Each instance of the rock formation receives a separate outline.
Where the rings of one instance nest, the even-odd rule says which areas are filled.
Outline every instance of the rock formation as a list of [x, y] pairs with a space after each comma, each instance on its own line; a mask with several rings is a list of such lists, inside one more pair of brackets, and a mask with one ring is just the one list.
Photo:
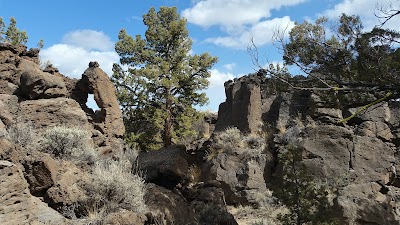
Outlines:
[[[269, 156], [265, 165], [264, 181], [267, 186], [271, 186], [274, 177], [279, 176], [276, 157], [281, 148], [289, 144], [298, 146], [303, 149], [303, 162], [318, 180], [330, 183], [340, 184], [335, 203], [341, 214], [341, 220], [343, 224], [400, 224], [400, 215], [396, 209], [400, 206], [399, 197], [399, 186], [394, 180], [399, 179], [392, 175], [391, 168], [397, 168], [399, 164], [398, 151], [400, 147], [398, 140], [399, 120], [399, 102], [382, 103], [369, 108], [353, 118], [347, 124], [338, 122], [357, 111], [360, 105], [348, 103], [343, 104], [338, 108], [328, 104], [319, 96], [311, 91], [289, 91], [285, 93], [275, 93], [268, 88], [269, 79], [253, 74], [225, 83], [226, 95], [226, 102], [221, 103], [216, 130], [221, 132], [228, 127], [236, 127], [245, 133], [253, 133], [262, 132], [268, 135], [269, 144], [265, 151]], [[241, 173], [231, 169], [232, 175], [219, 178], [221, 182], [228, 184], [233, 180], [241, 178]], [[237, 157], [224, 159], [224, 165], [233, 165], [238, 166]], [[234, 185], [230, 185], [230, 190], [235, 190]], [[235, 191], [238, 196], [240, 191]], [[247, 185], [244, 189], [250, 189]], [[258, 127], [253, 126], [257, 123]], [[222, 166], [218, 168], [227, 168]]]

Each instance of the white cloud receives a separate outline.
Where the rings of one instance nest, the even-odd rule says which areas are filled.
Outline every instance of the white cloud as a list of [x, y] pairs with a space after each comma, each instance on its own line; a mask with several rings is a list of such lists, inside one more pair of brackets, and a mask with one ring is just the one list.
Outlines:
[[274, 34], [277, 30], [284, 30], [287, 34], [294, 26], [294, 21], [291, 21], [289, 16], [285, 16], [285, 17], [262, 21], [255, 24], [247, 30], [238, 35], [232, 35], [221, 37], [215, 37], [206, 39], [206, 42], [214, 43], [214, 44], [222, 46], [240, 49], [245, 49], [253, 37], [254, 44], [258, 47], [262, 46], [269, 43], [272, 43]]
[[237, 65], [234, 63], [231, 63], [223, 65], [223, 69], [224, 68], [229, 71], [233, 70], [233, 68]]
[[110, 38], [103, 33], [104, 32], [98, 31], [85, 29], [83, 30], [77, 30], [70, 32], [65, 35], [64, 36], [62, 42], [65, 44], [76, 46], [89, 50], [98, 50], [103, 51], [112, 50], [114, 46], [114, 44], [110, 39]]
[[232, 73], [226, 72], [222, 72], [216, 69], [212, 69], [210, 70], [211, 76], [209, 79], [210, 83], [209, 88], [205, 90], [205, 92], [208, 97], [210, 101], [209, 105], [200, 109], [205, 110], [207, 110], [218, 111], [218, 107], [220, 103], [224, 102], [226, 98], [225, 95], [225, 89], [224, 84], [226, 81], [234, 79], [235, 77]]
[[293, 6], [306, 1], [307, 0], [202, 0], [197, 2], [192, 8], [185, 9], [182, 13], [182, 16], [186, 18], [190, 23], [196, 24], [205, 28], [216, 25], [220, 26], [228, 31], [232, 32], [235, 30], [240, 32], [239, 28], [245, 25], [253, 24], [257, 23], [261, 20], [270, 17], [272, 10], [277, 10], [285, 6]]
[[[332, 19], [337, 19], [343, 13], [350, 15], [356, 15], [360, 16], [362, 22], [366, 30], [370, 30], [376, 25], [380, 24], [379, 18], [376, 17], [375, 14], [381, 14], [377, 9], [381, 6], [386, 7], [388, 6], [387, 1], [377, 0], [369, 0], [368, 3], [364, 0], [343, 0], [341, 3], [337, 4], [332, 8], [322, 13], [322, 15]], [[400, 21], [399, 16], [392, 18], [384, 28], [398, 29], [398, 25]], [[396, 1], [392, 1], [395, 8], [400, 8], [400, 2]]]
[[211, 76], [209, 79], [210, 83], [209, 87], [211, 88], [220, 87], [224, 87], [224, 83], [229, 80], [233, 79], [236, 77], [231, 73], [225, 73], [218, 71], [220, 70], [214, 69], [212, 69], [210, 70]]
[[91, 51], [84, 48], [72, 45], [64, 44], [56, 44], [46, 49], [42, 49], [40, 53], [41, 60], [45, 61], [49, 60], [54, 66], [58, 68], [61, 73], [67, 76], [75, 78], [80, 78], [83, 73], [88, 67], [89, 61], [97, 61], [102, 69], [110, 76], [112, 73], [112, 65], [119, 61], [119, 56], [113, 51]]

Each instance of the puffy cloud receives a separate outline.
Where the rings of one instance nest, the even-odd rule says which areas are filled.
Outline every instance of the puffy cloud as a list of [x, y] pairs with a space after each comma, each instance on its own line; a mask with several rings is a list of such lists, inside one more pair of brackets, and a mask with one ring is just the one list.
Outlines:
[[[341, 3], [337, 4], [332, 8], [322, 13], [322, 15], [332, 19], [336, 19], [343, 13], [350, 15], [356, 15], [360, 16], [362, 22], [366, 30], [371, 30], [375, 26], [380, 24], [380, 19], [374, 15], [376, 14], [379, 15], [383, 14], [378, 10], [381, 7], [385, 8], [390, 6], [387, 2], [379, 0], [369, 0], [367, 4], [365, 0], [343, 0]], [[385, 27], [388, 28], [397, 28], [400, 21], [400, 19], [398, 16], [390, 20]], [[393, 6], [398, 9], [400, 7], [398, 2], [394, 3], [393, 1]]]
[[271, 10], [277, 10], [285, 6], [293, 6], [306, 1], [307, 0], [230, 0], [202, 0], [196, 2], [193, 7], [183, 10], [182, 15], [191, 23], [196, 24], [205, 28], [215, 25], [220, 26], [229, 31], [237, 30], [238, 27], [242, 27], [245, 25], [258, 23], [261, 19], [271, 17]]
[[229, 71], [233, 70], [233, 68], [237, 65], [234, 63], [231, 63], [223, 65], [223, 69], [224, 68]]
[[64, 36], [62, 42], [69, 45], [78, 46], [85, 49], [90, 50], [94, 49], [102, 51], [112, 50], [114, 46], [114, 44], [110, 39], [110, 38], [100, 31], [91, 30], [87, 29], [83, 29], [85, 30], [77, 30], [70, 32], [65, 35]]
[[44, 62], [48, 60], [56, 67], [60, 70], [61, 73], [67, 76], [75, 78], [80, 78], [82, 74], [88, 67], [89, 61], [95, 61], [99, 62], [100, 66], [108, 75], [112, 74], [112, 64], [118, 62], [119, 56], [115, 52], [111, 51], [91, 51], [77, 46], [65, 44], [56, 44], [48, 48], [41, 50], [40, 55], [42, 61]]
[[291, 21], [290, 16], [286, 16], [281, 18], [275, 18], [271, 20], [262, 21], [257, 23], [247, 30], [238, 35], [233, 35], [221, 37], [215, 37], [206, 39], [206, 42], [214, 43], [214, 44], [222, 46], [240, 49], [245, 49], [253, 37], [254, 44], [259, 47], [272, 42], [273, 36], [277, 30], [284, 30], [287, 34], [294, 26], [294, 21]]
[[205, 92], [209, 98], [210, 102], [210, 104], [206, 107], [202, 108], [203, 110], [208, 109], [212, 110], [213, 111], [218, 111], [218, 108], [219, 104], [225, 101], [225, 91], [224, 84], [226, 81], [234, 79], [236, 77], [231, 73], [227, 72], [227, 73], [222, 72], [216, 69], [212, 69], [211, 71], [210, 69], [211, 76], [209, 79], [210, 83], [209, 87]]

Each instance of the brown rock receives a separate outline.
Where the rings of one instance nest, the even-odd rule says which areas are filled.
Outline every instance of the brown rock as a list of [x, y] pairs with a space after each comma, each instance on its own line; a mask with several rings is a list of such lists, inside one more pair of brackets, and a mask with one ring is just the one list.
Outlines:
[[376, 137], [380, 139], [385, 141], [389, 141], [394, 137], [389, 127], [386, 123], [380, 122], [365, 121], [357, 127], [356, 133], [361, 136]]
[[86, 115], [79, 105], [75, 100], [66, 98], [54, 98], [52, 99], [46, 99], [23, 101], [20, 105], [20, 111], [18, 115], [21, 121], [31, 121], [36, 128], [40, 129], [55, 126], [67, 126], [72, 127], [77, 126], [90, 131], [90, 125]]
[[18, 101], [18, 97], [14, 95], [2, 94], [0, 94], [0, 119], [7, 127], [15, 122], [15, 118], [17, 114], [19, 105]]
[[122, 209], [117, 212], [111, 213], [107, 215], [103, 222], [104, 225], [144, 225], [147, 219], [146, 215], [136, 213], [128, 210]]
[[83, 93], [89, 94], [93, 94], [96, 102], [101, 111], [99, 120], [104, 123], [104, 132], [107, 136], [114, 137], [122, 137], [125, 131], [125, 129], [122, 118], [122, 115], [116, 95], [116, 91], [114, 86], [105, 72], [98, 67], [98, 63], [94, 62], [91, 62], [88, 69], [83, 73], [80, 86]]
[[262, 107], [260, 87], [258, 85], [250, 84], [243, 82], [235, 82], [226, 86], [225, 90], [227, 98], [226, 102], [222, 103], [219, 108], [218, 119], [215, 130], [221, 131], [229, 127], [236, 127], [243, 132], [250, 133], [260, 133], [260, 128], [262, 113]]
[[194, 210], [190, 206], [186, 199], [181, 195], [172, 191], [156, 185], [152, 185], [148, 190], [145, 196], [145, 201], [148, 206], [150, 211], [149, 216], [151, 220], [161, 222], [161, 224], [192, 224], [192, 222], [196, 221], [195, 216]]
[[39, 69], [38, 65], [33, 62], [26, 60], [22, 60], [18, 67], [21, 72], [20, 83], [20, 91], [22, 95], [28, 99], [36, 99], [49, 98], [62, 97], [69, 96], [65, 84], [61, 78], [48, 73], [43, 72]]
[[8, 225], [21, 224], [62, 224], [66, 222], [66, 219], [57, 212], [50, 208], [44, 203], [37, 198], [34, 197], [29, 193], [28, 184], [25, 180], [20, 169], [16, 165], [6, 161], [0, 161], [0, 224]]
[[379, 184], [372, 182], [373, 183], [356, 184], [352, 184], [339, 191], [337, 199], [337, 203], [343, 214], [342, 224], [353, 224], [357, 225], [372, 224], [399, 225], [398, 219], [394, 215], [396, 214], [392, 205], [391, 195], [384, 195], [378, 191], [382, 188]]

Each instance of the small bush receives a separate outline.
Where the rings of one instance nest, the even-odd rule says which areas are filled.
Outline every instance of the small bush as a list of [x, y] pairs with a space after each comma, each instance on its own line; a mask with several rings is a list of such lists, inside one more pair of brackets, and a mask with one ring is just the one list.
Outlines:
[[57, 127], [48, 128], [44, 133], [42, 142], [45, 151], [54, 155], [61, 158], [67, 156], [71, 156], [77, 158], [90, 158], [95, 156], [95, 150], [88, 145], [88, 141], [91, 135], [86, 131], [78, 128]]
[[224, 131], [217, 134], [216, 137], [216, 142], [219, 147], [226, 149], [234, 149], [241, 146], [240, 145], [242, 140], [242, 136], [240, 131], [238, 128], [234, 127], [229, 127], [231, 128], [228, 128]]
[[28, 122], [29, 123], [15, 123], [11, 125], [7, 128], [8, 135], [8, 139], [15, 144], [17, 144], [21, 146], [22, 147], [28, 147], [31, 143], [32, 145], [35, 136], [34, 133], [34, 128], [32, 123]]
[[111, 212], [122, 205], [131, 210], [137, 212], [146, 212], [147, 208], [144, 201], [144, 196], [146, 192], [146, 185], [144, 181], [140, 176], [131, 173], [131, 166], [124, 162], [114, 161], [109, 160], [107, 161], [101, 161], [96, 163], [92, 174], [93, 181], [85, 186], [89, 196], [91, 196], [93, 202], [92, 205], [100, 206], [102, 207], [96, 207], [108, 213]]

